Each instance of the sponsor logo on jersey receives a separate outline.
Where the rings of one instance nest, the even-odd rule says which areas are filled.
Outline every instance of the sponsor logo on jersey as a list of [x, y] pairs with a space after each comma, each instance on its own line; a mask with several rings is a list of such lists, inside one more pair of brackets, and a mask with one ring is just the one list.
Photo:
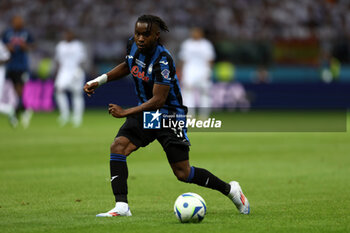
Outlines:
[[133, 59], [133, 56], [129, 55], [127, 55], [126, 58], [129, 59]]
[[171, 80], [170, 76], [169, 78], [170, 71], [168, 69], [164, 69], [161, 73], [164, 78], [164, 79], [169, 80]]
[[145, 72], [143, 71], [141, 72], [139, 67], [135, 65], [136, 66], [133, 66], [131, 70], [131, 74], [135, 77], [141, 79], [143, 81], [147, 82], [149, 81], [149, 77], [147, 76], [145, 76]]

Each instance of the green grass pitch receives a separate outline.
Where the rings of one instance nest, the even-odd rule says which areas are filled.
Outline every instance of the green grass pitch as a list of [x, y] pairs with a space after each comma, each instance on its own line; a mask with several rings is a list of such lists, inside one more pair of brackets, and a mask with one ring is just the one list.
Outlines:
[[[114, 205], [109, 179], [109, 146], [123, 120], [110, 117], [105, 111], [88, 111], [85, 116], [84, 125], [77, 130], [69, 126], [61, 128], [56, 125], [57, 113], [38, 113], [34, 115], [30, 128], [25, 130], [21, 128], [13, 129], [9, 127], [5, 116], [0, 116], [0, 232], [106, 232], [130, 232], [135, 233], [178, 232], [220, 232], [350, 232], [350, 132], [318, 133], [190, 133], [191, 144], [190, 160], [192, 165], [206, 168], [225, 181], [238, 180], [251, 204], [251, 216], [241, 216], [230, 201], [218, 192], [189, 184], [178, 182], [172, 173], [161, 147], [156, 141], [148, 147], [140, 149], [128, 158], [129, 176], [129, 201], [133, 217], [95, 218], [95, 214], [110, 210]], [[173, 213], [173, 204], [178, 195], [185, 192], [194, 192], [199, 194], [207, 201], [208, 211], [203, 223], [198, 224], [180, 224]]]

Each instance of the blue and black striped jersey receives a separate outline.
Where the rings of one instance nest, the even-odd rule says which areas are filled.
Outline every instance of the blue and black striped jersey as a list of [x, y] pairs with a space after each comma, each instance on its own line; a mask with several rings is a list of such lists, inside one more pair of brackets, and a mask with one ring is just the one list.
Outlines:
[[18, 31], [13, 29], [14, 28], [8, 28], [4, 33], [2, 37], [2, 41], [6, 44], [10, 44], [14, 47], [14, 51], [12, 52], [11, 53], [11, 57], [9, 61], [6, 65], [8, 71], [29, 71], [29, 61], [28, 52], [25, 50], [21, 48], [20, 43], [24, 42], [28, 44], [32, 44], [34, 41], [32, 36], [28, 30], [24, 29], [22, 29]]
[[172, 115], [172, 114], [183, 115], [187, 115], [187, 108], [183, 105], [181, 92], [176, 72], [175, 64], [168, 50], [162, 45], [158, 43], [158, 44], [152, 53], [148, 54], [142, 54], [138, 49], [133, 37], [129, 39], [127, 47], [127, 54], [125, 60], [128, 65], [129, 69], [134, 81], [139, 105], [151, 99], [153, 95], [153, 87], [155, 83], [163, 85], [170, 85], [170, 90], [164, 106], [160, 109], [160, 113]]

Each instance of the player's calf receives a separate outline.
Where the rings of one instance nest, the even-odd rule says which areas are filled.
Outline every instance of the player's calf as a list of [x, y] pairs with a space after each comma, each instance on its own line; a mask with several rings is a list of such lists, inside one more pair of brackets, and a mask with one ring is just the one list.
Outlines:
[[179, 181], [186, 182], [189, 176], [190, 172], [191, 169], [189, 165], [189, 161], [187, 160], [185, 161], [183, 161], [171, 164], [171, 168], [172, 168], [174, 174]]

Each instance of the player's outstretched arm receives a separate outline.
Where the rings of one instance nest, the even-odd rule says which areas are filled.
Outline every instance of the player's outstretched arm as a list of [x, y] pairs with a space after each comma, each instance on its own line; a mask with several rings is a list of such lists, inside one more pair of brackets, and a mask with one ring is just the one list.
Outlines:
[[153, 91], [153, 97], [146, 102], [138, 106], [127, 109], [124, 109], [117, 105], [113, 104], [109, 104], [109, 113], [113, 116], [117, 118], [121, 118], [124, 117], [144, 111], [156, 110], [162, 107], [165, 103], [169, 93], [170, 87], [171, 86], [159, 84], [154, 84]]
[[98, 87], [104, 83], [120, 79], [130, 73], [129, 68], [126, 62], [122, 62], [106, 74], [104, 74], [92, 80], [91, 80], [85, 84], [84, 89], [88, 96], [91, 96], [97, 88]]

